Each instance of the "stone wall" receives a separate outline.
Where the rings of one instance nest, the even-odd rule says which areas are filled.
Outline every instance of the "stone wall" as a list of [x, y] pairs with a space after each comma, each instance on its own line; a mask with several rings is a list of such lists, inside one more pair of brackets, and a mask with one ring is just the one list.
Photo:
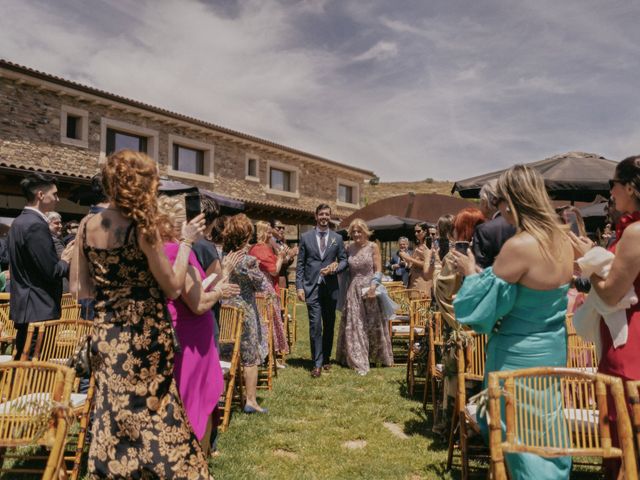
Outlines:
[[[177, 180], [215, 191], [219, 194], [239, 199], [274, 203], [287, 207], [313, 209], [319, 202], [330, 203], [338, 216], [348, 216], [357, 208], [336, 205], [338, 177], [359, 184], [360, 203], [362, 203], [364, 174], [334, 165], [294, 154], [210, 128], [162, 117], [152, 111], [146, 112], [123, 103], [119, 104], [108, 99], [92, 98], [86, 95], [75, 95], [73, 91], [35, 84], [2, 76], [0, 80], [0, 161], [20, 167], [40, 167], [63, 174], [90, 176], [98, 172], [101, 146], [101, 122], [104, 117], [157, 131], [159, 140], [156, 157], [161, 175], [167, 175], [168, 171], [170, 134], [213, 145], [214, 150], [213, 183], [207, 178], [189, 179], [168, 174]], [[61, 142], [61, 109], [63, 105], [88, 111], [88, 144], [87, 148], [68, 145]], [[297, 168], [299, 172], [299, 197], [280, 195], [267, 191], [268, 175], [267, 162], [276, 162]], [[246, 155], [258, 157], [260, 182], [245, 180]]]

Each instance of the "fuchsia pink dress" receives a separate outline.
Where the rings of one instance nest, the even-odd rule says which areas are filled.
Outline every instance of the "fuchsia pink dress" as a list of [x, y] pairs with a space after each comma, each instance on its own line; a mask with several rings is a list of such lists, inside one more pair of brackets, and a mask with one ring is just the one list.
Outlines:
[[[175, 355], [174, 375], [183, 404], [194, 432], [200, 441], [203, 437], [206, 431], [208, 419], [217, 405], [224, 386], [223, 374], [220, 366], [218, 353], [214, 341], [214, 318], [211, 311], [198, 315], [194, 314], [181, 299], [168, 300], [167, 305], [183, 352]], [[166, 255], [172, 263], [175, 261], [179, 247], [178, 243], [166, 243], [164, 246]], [[198, 270], [203, 279], [206, 275], [198, 262], [194, 253], [190, 251], [189, 264]]]

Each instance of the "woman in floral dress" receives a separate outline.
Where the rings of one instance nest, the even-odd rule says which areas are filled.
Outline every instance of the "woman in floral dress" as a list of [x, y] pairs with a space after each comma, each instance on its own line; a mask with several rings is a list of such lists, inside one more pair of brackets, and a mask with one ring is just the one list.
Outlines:
[[367, 375], [371, 363], [389, 366], [393, 365], [393, 356], [387, 318], [384, 317], [376, 292], [381, 276], [381, 256], [377, 245], [369, 240], [370, 232], [362, 219], [354, 219], [347, 230], [353, 241], [347, 249], [350, 279], [340, 325], [337, 349], [337, 361], [353, 369], [360, 375]]
[[[267, 332], [260, 320], [255, 297], [256, 293], [261, 293], [266, 281], [260, 269], [256, 258], [246, 254], [236, 265], [229, 277], [229, 282], [239, 285], [241, 294], [226, 302], [243, 310], [244, 318], [240, 349], [241, 359], [243, 365], [244, 383], [246, 391], [246, 403], [244, 407], [245, 413], [266, 413], [266, 409], [262, 408], [257, 402], [256, 394], [258, 375], [258, 366], [263, 363], [268, 353], [267, 338]], [[227, 219], [223, 233], [223, 247], [225, 252], [247, 251], [253, 232], [253, 226], [247, 216], [243, 214], [239, 214]]]
[[174, 379], [174, 345], [171, 321], [166, 315], [166, 297], [177, 298], [184, 286], [191, 244], [203, 234], [204, 220], [200, 215], [182, 228], [181, 243], [173, 268], [165, 255], [156, 224], [156, 198], [158, 183], [156, 163], [143, 153], [124, 150], [109, 156], [102, 170], [105, 189], [110, 200], [108, 209], [84, 219], [80, 228], [71, 272], [72, 290], [78, 292], [80, 298], [95, 298], [95, 316], [92, 334], [91, 362], [95, 377], [95, 403], [88, 463], [89, 478], [139, 479], [144, 478], [175, 479], [209, 479], [208, 465], [187, 418]]

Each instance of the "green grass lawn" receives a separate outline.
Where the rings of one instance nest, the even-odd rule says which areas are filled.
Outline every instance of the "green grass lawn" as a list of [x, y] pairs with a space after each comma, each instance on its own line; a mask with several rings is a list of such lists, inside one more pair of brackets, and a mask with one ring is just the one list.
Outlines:
[[[216, 479], [405, 479], [458, 478], [458, 472], [445, 473], [446, 445], [434, 439], [427, 424], [421, 403], [421, 392], [413, 399], [406, 398], [405, 367], [373, 368], [368, 376], [360, 377], [349, 369], [334, 365], [330, 372], [317, 379], [310, 378], [310, 356], [306, 307], [298, 306], [298, 342], [287, 362], [289, 367], [280, 371], [272, 392], [259, 393], [261, 404], [269, 409], [268, 415], [234, 414], [228, 431], [220, 435], [219, 448], [221, 455], [211, 461]], [[396, 425], [407, 437], [401, 439], [384, 426], [385, 422]], [[360, 448], [347, 448], [346, 443], [361, 440]], [[480, 472], [480, 479], [486, 475]]]
[[[272, 392], [259, 393], [259, 402], [270, 410], [267, 415], [248, 415], [234, 411], [229, 430], [220, 436], [218, 445], [221, 455], [211, 461], [215, 478], [219, 480], [246, 479], [409, 479], [460, 479], [459, 457], [455, 457], [452, 472], [445, 471], [447, 445], [431, 433], [431, 410], [426, 418], [422, 406], [422, 384], [413, 399], [406, 397], [405, 367], [373, 368], [367, 376], [361, 377], [351, 370], [334, 364], [330, 372], [315, 380], [309, 376], [311, 368], [306, 307], [298, 306], [298, 341], [287, 362], [289, 367], [280, 371]], [[597, 468], [575, 466], [571, 479], [599, 478]], [[472, 460], [472, 479], [486, 479], [487, 462]], [[400, 438], [385, 427], [385, 423], [394, 425], [406, 438]], [[348, 442], [358, 442], [359, 448], [347, 448]]]

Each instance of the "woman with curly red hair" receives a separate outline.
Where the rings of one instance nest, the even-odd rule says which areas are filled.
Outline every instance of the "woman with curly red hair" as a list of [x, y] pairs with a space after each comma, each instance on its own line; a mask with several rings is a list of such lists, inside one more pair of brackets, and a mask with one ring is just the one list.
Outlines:
[[79, 228], [71, 275], [71, 288], [82, 298], [95, 298], [95, 316], [92, 334], [91, 364], [94, 370], [96, 387], [92, 436], [88, 464], [89, 478], [209, 478], [208, 465], [199, 443], [189, 423], [174, 380], [174, 336], [170, 319], [166, 311], [166, 298], [176, 299], [184, 288], [192, 242], [201, 237], [205, 225], [202, 214], [183, 226], [180, 237], [180, 244], [173, 267], [165, 255], [157, 224], [157, 201], [158, 175], [155, 161], [142, 153], [125, 149], [108, 157], [102, 169], [103, 182], [109, 201], [108, 207], [101, 212], [85, 217]]

